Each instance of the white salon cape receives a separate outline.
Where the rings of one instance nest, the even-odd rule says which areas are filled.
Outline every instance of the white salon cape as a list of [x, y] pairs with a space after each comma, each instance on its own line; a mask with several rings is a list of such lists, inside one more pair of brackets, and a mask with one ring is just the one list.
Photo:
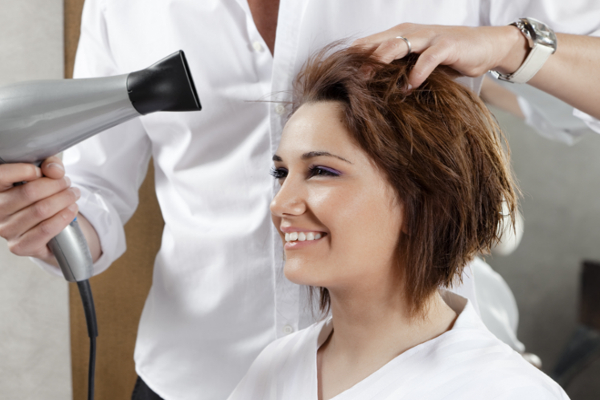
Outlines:
[[[561, 387], [546, 375], [528, 363], [517, 353], [489, 332], [468, 300], [450, 292], [442, 291], [445, 302], [459, 315], [452, 329], [433, 339], [418, 345], [402, 353], [366, 378], [333, 398], [333, 400], [550, 400], [569, 399]], [[280, 339], [269, 345], [258, 357], [228, 400], [317, 400], [317, 350], [326, 340], [334, 328], [334, 323], [330, 318], [301, 331]]]
[[[193, 113], [157, 113], [135, 119], [100, 134], [65, 152], [64, 159], [68, 176], [82, 190], [79, 209], [99, 233], [103, 254], [94, 267], [99, 274], [126, 250], [123, 226], [134, 212], [138, 202], [138, 188], [145, 175], [149, 158], [153, 156], [157, 196], [165, 223], [161, 247], [154, 265], [153, 282], [140, 322], [135, 352], [136, 371], [152, 389], [166, 400], [221, 400], [228, 396], [258, 354], [273, 340], [313, 324], [304, 289], [284, 279], [282, 243], [270, 220], [269, 204], [278, 187], [269, 173], [287, 113], [286, 102], [291, 99], [291, 83], [307, 57], [334, 40], [366, 36], [407, 21], [425, 24], [504, 25], [522, 16], [532, 16], [546, 22], [559, 31], [586, 33], [599, 29], [600, 12], [591, 12], [584, 2], [494, 0], [415, 1], [353, 0], [281, 0], [274, 57], [270, 53], [255, 25], [246, 0], [86, 0], [84, 8], [74, 77], [81, 78], [123, 74], [143, 69], [175, 51], [184, 49], [203, 109]], [[477, 91], [478, 79], [466, 83]]]

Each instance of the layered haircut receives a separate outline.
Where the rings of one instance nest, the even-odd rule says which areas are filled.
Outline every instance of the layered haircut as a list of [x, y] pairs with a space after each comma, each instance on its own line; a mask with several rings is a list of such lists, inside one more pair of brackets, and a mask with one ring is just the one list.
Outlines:
[[[413, 316], [423, 312], [428, 298], [440, 287], [450, 287], [459, 281], [465, 266], [478, 253], [486, 254], [500, 239], [503, 204], [514, 221], [517, 199], [503, 136], [495, 120], [478, 96], [453, 80], [459, 75], [448, 67], [439, 66], [418, 89], [407, 91], [408, 76], [419, 55], [413, 54], [389, 64], [378, 62], [372, 55], [372, 50], [354, 47], [340, 49], [338, 43], [324, 48], [307, 61], [295, 81], [292, 114], [304, 103], [333, 101], [341, 104], [343, 121], [353, 140], [384, 174], [403, 206], [403, 227], [399, 237], [396, 257], [402, 282], [403, 293]], [[320, 288], [320, 309], [326, 313], [331, 305], [327, 288]]]

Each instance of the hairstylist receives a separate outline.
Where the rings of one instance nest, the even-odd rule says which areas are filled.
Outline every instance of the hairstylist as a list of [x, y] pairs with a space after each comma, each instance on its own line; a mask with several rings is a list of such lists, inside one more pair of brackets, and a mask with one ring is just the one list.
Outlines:
[[[534, 17], [561, 31], [587, 35], [600, 29], [600, 11], [556, 1], [483, 1], [460, 0], [449, 2], [434, 0], [409, 1], [307, 0], [178, 0], [86, 0], [74, 76], [79, 78], [113, 75], [141, 69], [176, 50], [184, 49], [204, 108], [201, 113], [151, 115], [117, 126], [65, 152], [64, 161], [70, 181], [63, 178], [65, 172], [59, 160], [51, 157], [39, 170], [29, 165], [0, 165], [0, 235], [7, 239], [14, 254], [37, 257], [48, 271], [57, 272], [46, 243], [66, 226], [78, 212], [93, 251], [96, 273], [102, 272], [125, 251], [123, 226], [137, 207], [137, 190], [151, 155], [155, 163], [157, 195], [165, 222], [161, 248], [155, 263], [152, 287], [140, 323], [135, 353], [136, 371], [141, 378], [135, 398], [194, 399], [222, 399], [228, 396], [259, 352], [275, 339], [313, 323], [300, 287], [285, 280], [282, 273], [283, 259], [279, 236], [272, 226], [268, 206], [278, 188], [268, 173], [286, 116], [292, 80], [311, 53], [336, 39], [376, 34], [406, 21], [425, 24], [472, 26], [497, 25], [503, 33], [506, 25], [524, 15]], [[487, 54], [495, 37], [488, 34], [470, 52]], [[419, 52], [425, 45], [407, 32], [402, 32]], [[31, 181], [26, 186], [12, 187], [12, 182]], [[471, 79], [465, 83], [476, 90], [478, 81]], [[273, 93], [272, 102], [255, 102]]]

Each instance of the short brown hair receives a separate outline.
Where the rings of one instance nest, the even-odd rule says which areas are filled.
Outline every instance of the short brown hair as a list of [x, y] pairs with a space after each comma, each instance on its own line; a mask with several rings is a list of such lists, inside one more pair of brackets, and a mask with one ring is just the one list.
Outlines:
[[[514, 218], [517, 198], [507, 154], [502, 145], [504, 138], [495, 120], [478, 96], [455, 81], [458, 73], [447, 67], [438, 67], [420, 87], [407, 92], [408, 76], [418, 56], [413, 54], [389, 64], [381, 63], [372, 57], [372, 50], [353, 47], [335, 50], [337, 43], [323, 49], [307, 61], [295, 81], [292, 113], [305, 103], [335, 101], [342, 105], [343, 120], [353, 139], [384, 173], [404, 207], [404, 238], [399, 231], [397, 259], [403, 261], [404, 293], [413, 315], [422, 312], [426, 300], [439, 287], [450, 287], [460, 277], [465, 266], [478, 253], [486, 253], [500, 240], [499, 225], [503, 219], [501, 203], [505, 202], [510, 213]], [[330, 300], [327, 289], [320, 287], [322, 312], [329, 310]]]

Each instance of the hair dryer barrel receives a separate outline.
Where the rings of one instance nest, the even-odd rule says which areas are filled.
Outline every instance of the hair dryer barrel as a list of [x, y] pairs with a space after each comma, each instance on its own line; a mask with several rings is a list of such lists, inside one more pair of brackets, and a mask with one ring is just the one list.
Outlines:
[[201, 109], [200, 104], [183, 51], [178, 51], [146, 69], [128, 74], [110, 77], [83, 79], [34, 81], [14, 84], [0, 88], [0, 163], [30, 162], [37, 163], [52, 155], [56, 154], [97, 133], [124, 122], [137, 116], [159, 111], [192, 111]]

